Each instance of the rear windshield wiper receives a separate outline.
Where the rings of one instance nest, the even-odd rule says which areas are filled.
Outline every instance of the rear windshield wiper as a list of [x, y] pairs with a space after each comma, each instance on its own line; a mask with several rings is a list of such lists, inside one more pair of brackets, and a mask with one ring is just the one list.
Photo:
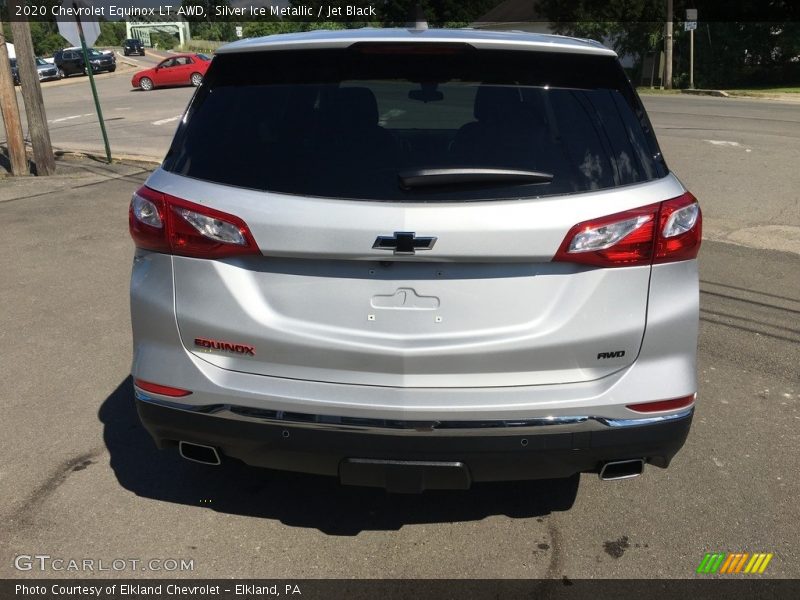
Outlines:
[[547, 183], [553, 180], [553, 174], [535, 171], [487, 168], [436, 168], [434, 169], [418, 169], [402, 171], [398, 173], [401, 188], [406, 189], [435, 186], [474, 184], [482, 185], [495, 183], [502, 184], [517, 184], [521, 185], [537, 183]]

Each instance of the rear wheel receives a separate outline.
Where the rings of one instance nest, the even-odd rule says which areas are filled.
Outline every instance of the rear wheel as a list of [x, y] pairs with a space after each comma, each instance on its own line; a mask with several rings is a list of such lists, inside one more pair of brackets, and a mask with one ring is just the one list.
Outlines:
[[115, 72], [116, 68], [117, 67], [113, 67], [109, 69], [110, 74], [111, 73]]
[[191, 84], [196, 87], [197, 87], [201, 85], [203, 80], [203, 76], [199, 73], [193, 73], [191, 77]]
[[144, 91], [149, 91], [153, 89], [153, 84], [152, 80], [146, 77], [144, 77], [140, 79], [139, 87]]

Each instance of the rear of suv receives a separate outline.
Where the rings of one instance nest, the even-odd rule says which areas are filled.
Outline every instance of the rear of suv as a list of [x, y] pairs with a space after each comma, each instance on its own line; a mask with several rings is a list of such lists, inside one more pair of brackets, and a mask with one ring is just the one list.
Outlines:
[[133, 39], [125, 39], [122, 45], [124, 55], [127, 56], [134, 54], [145, 56], [145, 49], [144, 45], [141, 40], [133, 38]]
[[553, 36], [449, 30], [368, 30], [283, 35], [238, 42], [220, 49], [185, 114], [163, 164], [133, 196], [129, 218], [136, 249], [131, 285], [135, 400], [142, 421], [159, 447], [176, 447], [186, 459], [217, 465], [227, 457], [264, 467], [338, 476], [341, 482], [412, 493], [431, 488], [468, 488], [473, 482], [563, 477], [590, 471], [612, 480], [640, 475], [646, 463], [666, 468], [685, 441], [693, 414], [698, 313], [697, 257], [702, 217], [696, 200], [667, 168], [645, 112], [612, 51], [594, 42]]

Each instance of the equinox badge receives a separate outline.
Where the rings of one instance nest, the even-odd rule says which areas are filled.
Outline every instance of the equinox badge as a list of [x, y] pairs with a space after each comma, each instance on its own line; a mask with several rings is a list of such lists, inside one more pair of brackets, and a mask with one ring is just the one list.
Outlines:
[[428, 250], [432, 249], [437, 239], [436, 237], [417, 237], [414, 232], [394, 232], [393, 236], [378, 236], [373, 245], [373, 249], [388, 250], [393, 250], [394, 255], [414, 255], [417, 250]]

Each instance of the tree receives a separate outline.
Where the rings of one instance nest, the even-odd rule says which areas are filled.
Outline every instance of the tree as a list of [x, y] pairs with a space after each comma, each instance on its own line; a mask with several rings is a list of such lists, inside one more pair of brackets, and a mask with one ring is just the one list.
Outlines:
[[101, 18], [100, 21], [100, 25], [101, 33], [96, 42], [96, 46], [120, 46], [126, 37], [126, 27], [124, 22], [120, 21], [106, 21]]
[[[712, 5], [700, 9], [699, 27], [695, 34], [695, 78], [697, 87], [729, 87], [755, 85], [779, 85], [800, 80], [800, 23], [796, 18], [781, 22], [756, 22], [751, 19], [738, 22], [725, 21], [724, 4], [720, 4], [715, 15]], [[609, 0], [602, 2], [587, 0], [540, 0], [538, 7], [546, 18], [553, 22], [555, 33], [593, 39], [610, 43], [619, 54], [628, 54], [640, 59], [645, 53], [658, 49], [662, 40], [665, 11], [665, 0]], [[674, 83], [679, 86], [688, 84], [688, 36], [680, 26], [674, 29]], [[757, 6], [753, 4], [754, 15], [777, 16], [787, 7], [780, 0], [764, 0]], [[678, 23], [682, 22], [686, 7], [695, 3], [675, 1], [675, 18]]]
[[665, 0], [609, 0], [603, 3], [592, 2], [588, 0], [541, 0], [538, 7], [542, 14], [554, 24], [554, 31], [559, 34], [592, 39], [611, 44], [619, 55], [629, 54], [639, 58], [645, 53], [656, 48], [663, 37], [663, 29], [665, 14]]
[[231, 41], [236, 39], [235, 30], [235, 23], [224, 21], [215, 21], [211, 22], [203, 21], [190, 22], [191, 35], [193, 39], [213, 41]]

